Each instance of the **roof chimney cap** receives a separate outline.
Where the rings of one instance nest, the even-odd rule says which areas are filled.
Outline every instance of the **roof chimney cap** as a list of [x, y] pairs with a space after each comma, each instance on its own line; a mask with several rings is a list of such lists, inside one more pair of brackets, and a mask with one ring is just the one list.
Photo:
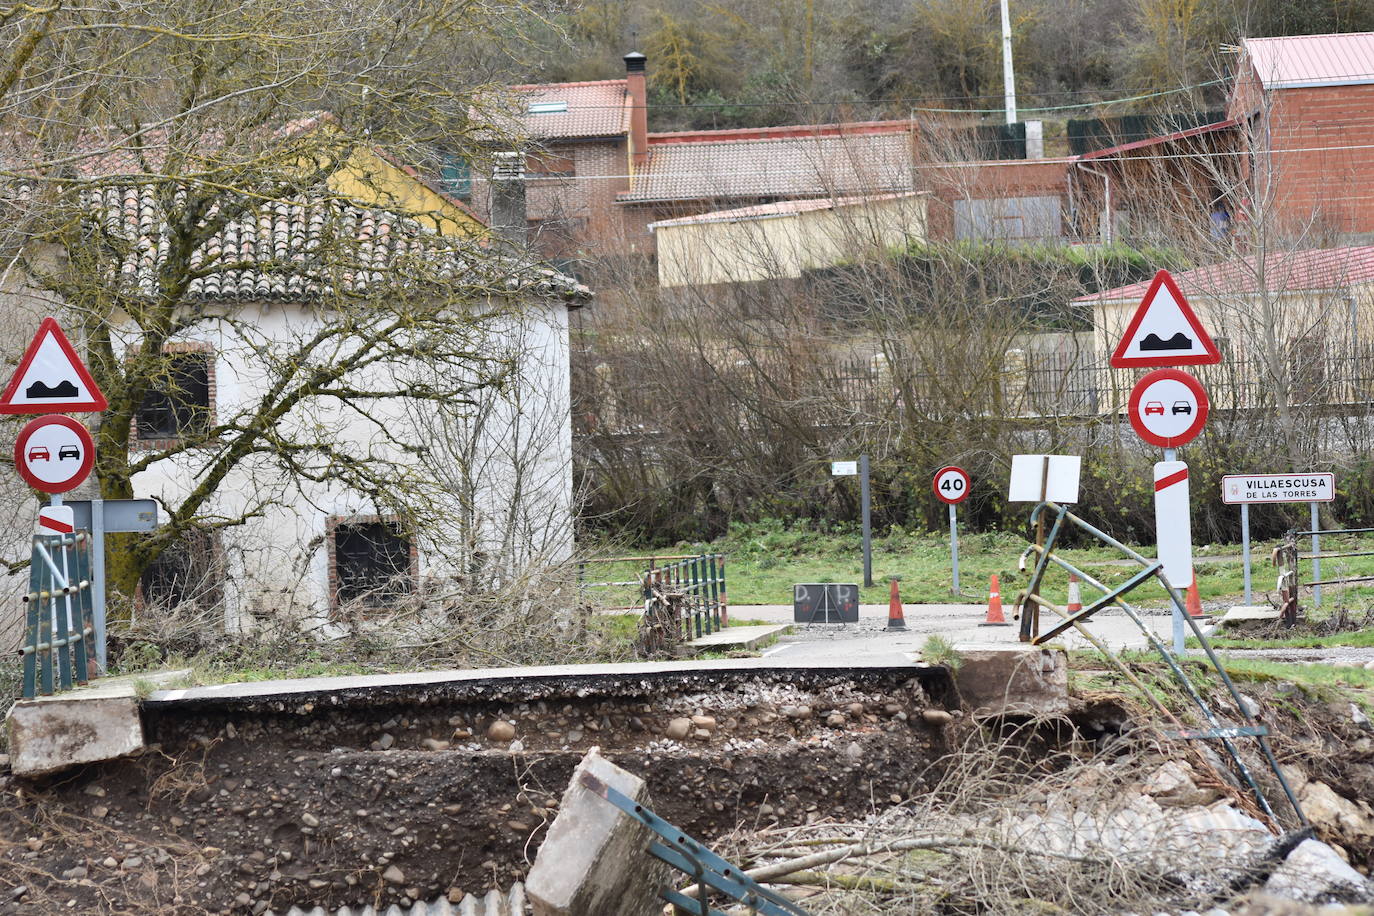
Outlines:
[[646, 70], [647, 58], [643, 53], [633, 51], [623, 56], [627, 73], [643, 72]]

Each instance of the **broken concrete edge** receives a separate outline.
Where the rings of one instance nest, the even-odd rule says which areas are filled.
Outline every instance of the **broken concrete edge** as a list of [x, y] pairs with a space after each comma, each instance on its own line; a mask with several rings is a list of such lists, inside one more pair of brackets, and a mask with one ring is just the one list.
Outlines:
[[648, 853], [654, 838], [647, 826], [630, 817], [584, 784], [584, 774], [606, 787], [613, 788], [640, 805], [651, 806], [646, 781], [603, 758], [593, 746], [578, 765], [561, 800], [559, 812], [544, 839], [526, 881], [526, 891], [536, 916], [599, 916], [613, 912], [621, 916], [653, 916], [664, 909], [657, 897], [668, 876], [668, 867]]
[[792, 624], [770, 624], [754, 626], [732, 626], [708, 635], [689, 640], [680, 645], [686, 652], [726, 651], [751, 650], [764, 647], [774, 642], [781, 636], [791, 633], [793, 628]]
[[145, 746], [140, 711], [140, 695], [159, 684], [176, 683], [188, 679], [193, 672], [186, 670], [156, 672], [98, 680], [90, 686], [48, 696], [19, 700], [8, 711], [5, 721], [11, 771], [14, 775], [29, 778], [55, 773], [76, 765], [113, 759], [140, 751]]
[[901, 678], [918, 680], [929, 695], [939, 698], [953, 692], [947, 668], [918, 664], [775, 664], [754, 658], [740, 659], [432, 671], [395, 674], [247, 682], [153, 692], [142, 702], [145, 710], [152, 712], [174, 708], [253, 710], [307, 714], [322, 706], [339, 708], [431, 703], [485, 698], [505, 702], [517, 702], [559, 694], [640, 695], [655, 689], [706, 689], [762, 676], [779, 682], [806, 682], [840, 677], [850, 680], [879, 682]]
[[1069, 711], [1067, 650], [1058, 644], [1034, 645], [1027, 643], [1004, 644], [962, 643], [953, 647], [960, 658], [960, 664], [953, 677], [962, 705], [974, 716], [1018, 715], [1023, 716], [1060, 715]]

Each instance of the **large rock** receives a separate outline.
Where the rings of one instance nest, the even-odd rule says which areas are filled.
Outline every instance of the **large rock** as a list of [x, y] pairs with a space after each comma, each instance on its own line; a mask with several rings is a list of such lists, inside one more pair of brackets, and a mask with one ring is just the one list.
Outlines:
[[974, 714], [988, 715], [1015, 714], [1032, 716], [1064, 713], [1069, 709], [1066, 653], [1061, 649], [1002, 644], [993, 646], [981, 645], [962, 645], [956, 648], [963, 660], [955, 676], [957, 687], [964, 702]]
[[637, 802], [649, 805], [645, 781], [601, 757], [598, 748], [592, 748], [579, 764], [562, 799], [558, 815], [549, 830], [526, 882], [526, 894], [532, 903], [535, 916], [654, 916], [663, 910], [657, 895], [669, 876], [667, 866], [648, 854], [652, 831], [582, 784], [581, 777], [586, 772]]
[[1333, 833], [1358, 836], [1374, 836], [1374, 819], [1370, 815], [1367, 805], [1351, 801], [1339, 795], [1323, 782], [1311, 781], [1303, 785], [1297, 793], [1301, 805], [1310, 822], [1317, 827]]
[[1368, 900], [1371, 889], [1363, 876], [1344, 861], [1332, 847], [1315, 839], [1307, 839], [1293, 849], [1282, 864], [1272, 873], [1265, 886], [1265, 890], [1272, 894], [1311, 903], [1326, 902], [1362, 902]]
[[1210, 804], [1221, 796], [1216, 789], [1199, 787], [1195, 780], [1195, 773], [1187, 763], [1175, 760], [1168, 760], [1145, 783], [1144, 792], [1155, 799], [1162, 806], [1189, 806]]

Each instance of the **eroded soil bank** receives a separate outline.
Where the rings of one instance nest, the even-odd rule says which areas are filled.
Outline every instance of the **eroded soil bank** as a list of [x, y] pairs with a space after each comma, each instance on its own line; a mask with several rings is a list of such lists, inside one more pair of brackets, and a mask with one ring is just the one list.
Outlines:
[[[755, 842], [795, 825], [852, 825], [912, 817], [913, 829], [953, 810], [938, 793], [977, 780], [960, 774], [978, 768], [978, 796], [1020, 792], [997, 816], [1040, 817], [1053, 779], [1076, 781], [1057, 761], [1115, 761], [1127, 774], [1107, 795], [1143, 792], [1167, 808], [1173, 788], [1148, 787], [1168, 759], [1188, 760], [1206, 799], [1188, 804], [1248, 805], [1243, 792], [1207, 776], [1214, 755], [1189, 742], [1158, 742], [1144, 706], [1115, 691], [1083, 691], [1067, 714], [1044, 722], [964, 716], [945, 669], [738, 671], [435, 687], [146, 706], [145, 727], [155, 747], [139, 758], [83, 768], [37, 784], [0, 775], [0, 913], [280, 913], [292, 906], [396, 905], [506, 886], [526, 874], [574, 767], [590, 746], [648, 780], [657, 812], [687, 831], [741, 855]], [[1280, 683], [1246, 685], [1316, 825], [1316, 833], [1367, 875], [1374, 854], [1374, 734], [1358, 703]], [[969, 763], [971, 748], [998, 744], [1006, 773]], [[819, 913], [889, 912], [841, 896]], [[919, 891], [949, 902], [937, 873], [967, 864], [950, 858]], [[991, 896], [983, 907], [951, 903], [930, 912], [998, 912]], [[982, 824], [978, 798], [957, 802]]]
[[0, 835], [5, 842], [0, 910], [176, 913], [281, 911], [289, 907], [401, 903], [508, 884], [526, 873], [574, 767], [590, 746], [647, 779], [661, 815], [707, 841], [742, 824], [803, 823], [825, 817], [861, 817], [917, 792], [947, 750], [951, 715], [925, 712], [952, 705], [949, 680], [942, 668], [916, 676], [907, 668], [834, 672], [795, 671], [505, 685], [499, 694], [481, 684], [387, 696], [364, 694], [225, 704], [148, 706], [144, 726], [156, 749], [138, 758], [89, 767], [37, 785], [5, 777]]

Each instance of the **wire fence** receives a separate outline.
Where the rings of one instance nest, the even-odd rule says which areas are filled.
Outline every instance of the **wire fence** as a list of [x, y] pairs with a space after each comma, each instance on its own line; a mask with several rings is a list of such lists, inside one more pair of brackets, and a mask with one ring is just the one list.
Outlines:
[[[913, 371], [894, 373], [885, 358], [849, 358], [803, 369], [763, 360], [717, 373], [711, 407], [714, 420], [741, 428], [754, 428], [769, 411], [781, 407], [803, 424], [819, 428], [890, 419], [904, 409], [937, 413], [949, 404], [951, 381], [948, 375]], [[1282, 401], [1292, 408], [1363, 408], [1374, 403], [1374, 346], [1340, 346], [1298, 341], [1274, 359], [1226, 359], [1219, 365], [1190, 368], [1208, 390], [1213, 410], [1247, 411], [1271, 408]], [[1037, 350], [1029, 348], [1007, 350], [993, 385], [983, 391], [984, 403], [962, 405], [981, 415], [1014, 418], [1088, 418], [1124, 412], [1140, 371], [1111, 369], [1105, 352], [1088, 349]], [[578, 433], [640, 433], [658, 431], [673, 414], [653, 392], [652, 379], [640, 384], [615, 383], [580, 393]]]

